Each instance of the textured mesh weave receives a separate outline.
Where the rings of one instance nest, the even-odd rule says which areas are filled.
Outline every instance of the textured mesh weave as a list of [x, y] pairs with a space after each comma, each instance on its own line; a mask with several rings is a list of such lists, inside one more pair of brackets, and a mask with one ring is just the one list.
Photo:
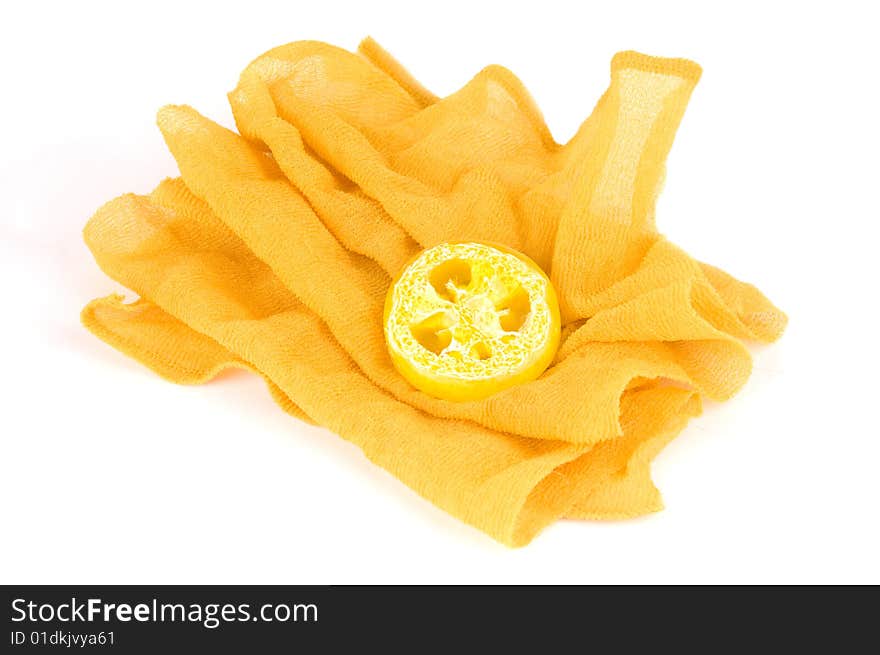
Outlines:
[[[695, 63], [625, 52], [613, 57], [610, 86], [576, 135], [565, 145], [555, 143], [533, 101], [516, 77], [503, 67], [488, 66], [459, 91], [443, 99], [432, 95], [371, 39], [353, 53], [318, 42], [299, 42], [273, 49], [250, 64], [229, 96], [239, 133], [228, 131], [185, 105], [162, 108], [158, 123], [182, 176], [164, 181], [148, 196], [125, 195], [102, 206], [85, 227], [85, 239], [103, 271], [142, 297], [128, 306], [117, 295], [96, 300], [83, 309], [82, 321], [95, 335], [176, 383], [203, 383], [228, 366], [262, 374], [279, 404], [292, 415], [331, 428], [431, 502], [506, 544], [522, 545], [560, 517], [602, 519], [638, 516], [662, 507], [650, 475], [650, 459], [700, 411], [701, 397], [726, 400], [744, 384], [752, 368], [746, 340], [772, 341], [780, 335], [787, 319], [757, 289], [689, 256], [658, 234], [653, 215], [667, 154], [700, 70]], [[565, 331], [557, 359], [542, 377], [480, 401], [451, 404], [416, 391], [397, 374], [386, 351], [382, 329], [383, 301], [391, 279], [418, 250], [444, 241], [492, 241], [525, 252], [549, 273], [559, 295]]]

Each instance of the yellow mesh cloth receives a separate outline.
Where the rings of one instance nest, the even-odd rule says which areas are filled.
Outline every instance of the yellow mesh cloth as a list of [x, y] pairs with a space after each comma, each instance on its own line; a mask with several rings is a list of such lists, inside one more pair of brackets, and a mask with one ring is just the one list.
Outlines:
[[[356, 54], [317, 42], [298, 42], [272, 50], [248, 65], [229, 97], [239, 133], [231, 132], [185, 106], [165, 107], [158, 123], [182, 175], [163, 182], [148, 196], [125, 195], [104, 205], [86, 225], [84, 238], [104, 272], [141, 296], [128, 306], [119, 295], [98, 299], [84, 309], [81, 320], [97, 336], [176, 383], [203, 383], [228, 366], [262, 374], [279, 404], [292, 415], [333, 429], [428, 500], [507, 545], [522, 545], [560, 517], [601, 519], [631, 517], [660, 509], [661, 499], [650, 478], [650, 460], [700, 409], [702, 396], [722, 401], [737, 392], [750, 374], [751, 360], [742, 340], [771, 341], [780, 335], [787, 319], [758, 290], [688, 256], [656, 232], [653, 213], [668, 150], [701, 69], [693, 62], [620, 52], [612, 61], [610, 86], [577, 134], [565, 146], [554, 142], [536, 106], [516, 77], [503, 67], [489, 66], [457, 92], [441, 100], [422, 87], [376, 43], [367, 39]], [[444, 241], [487, 240], [523, 251], [546, 269], [559, 293], [565, 331], [557, 359], [542, 377], [483, 400], [458, 404], [435, 399], [411, 388], [394, 370], [383, 342], [383, 301], [392, 277], [418, 250]]]

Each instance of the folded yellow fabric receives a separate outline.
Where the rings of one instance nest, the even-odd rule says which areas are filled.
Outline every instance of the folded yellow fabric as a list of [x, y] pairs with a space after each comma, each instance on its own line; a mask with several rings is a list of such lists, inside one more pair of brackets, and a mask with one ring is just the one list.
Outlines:
[[[692, 258], [658, 234], [653, 215], [668, 150], [701, 69], [693, 62], [620, 52], [612, 61], [610, 86], [580, 130], [566, 145], [556, 144], [523, 85], [506, 69], [490, 65], [457, 92], [441, 100], [426, 90], [369, 38], [353, 53], [318, 42], [299, 42], [273, 49], [250, 64], [229, 96], [239, 134], [225, 129], [185, 105], [160, 110], [158, 123], [182, 175], [162, 182], [149, 196], [124, 195], [103, 206], [85, 227], [85, 239], [103, 271], [141, 296], [128, 306], [119, 295], [98, 299], [84, 309], [81, 320], [97, 336], [176, 383], [203, 383], [228, 366], [262, 374], [278, 404], [297, 418], [326, 426], [361, 447], [366, 455], [435, 504], [507, 545], [523, 545], [556, 518], [623, 518], [655, 511], [662, 505], [649, 471], [651, 458], [699, 412], [702, 396], [723, 401], [744, 385], [752, 366], [743, 340], [774, 341], [787, 320], [758, 290]], [[559, 295], [564, 327], [558, 358], [542, 377], [476, 402], [453, 403], [430, 397], [410, 387], [393, 368], [382, 337], [382, 306], [391, 279], [417, 251], [443, 241], [494, 241], [526, 253], [549, 273]]]

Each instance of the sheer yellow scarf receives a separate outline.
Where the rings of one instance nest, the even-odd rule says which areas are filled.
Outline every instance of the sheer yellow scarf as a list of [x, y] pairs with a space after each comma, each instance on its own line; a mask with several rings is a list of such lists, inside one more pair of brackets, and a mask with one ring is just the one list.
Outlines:
[[[508, 545], [523, 545], [557, 518], [600, 519], [634, 517], [662, 506], [649, 472], [652, 457], [700, 411], [702, 396], [723, 401], [743, 386], [752, 364], [743, 340], [774, 341], [787, 320], [758, 290], [690, 257], [657, 233], [653, 215], [668, 150], [701, 69], [693, 62], [620, 52], [612, 61], [610, 86], [575, 136], [565, 145], [555, 143], [532, 99], [511, 71], [490, 65], [457, 92], [441, 100], [424, 88], [369, 38], [353, 53], [318, 42], [299, 42], [273, 49], [248, 65], [229, 97], [239, 133], [227, 130], [183, 105], [160, 110], [158, 123], [182, 175], [162, 182], [149, 196], [124, 195], [104, 205], [84, 228], [85, 239], [104, 272], [141, 296], [127, 305], [119, 295], [95, 300], [83, 310], [82, 321], [97, 336], [176, 383], [203, 383], [230, 366], [262, 374], [278, 404], [297, 418], [325, 426], [362, 448], [366, 456], [438, 506]], [[480, 401], [450, 404], [412, 389], [395, 371], [385, 350], [381, 310], [390, 279], [421, 247], [462, 239], [498, 242], [526, 253], [548, 272], [559, 295], [565, 331], [557, 359], [541, 378]]]

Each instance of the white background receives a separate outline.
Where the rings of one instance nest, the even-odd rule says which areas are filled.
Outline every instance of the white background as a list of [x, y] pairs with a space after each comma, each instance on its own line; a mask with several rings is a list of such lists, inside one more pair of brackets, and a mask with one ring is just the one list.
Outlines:
[[[3, 99], [0, 103], [0, 255], [2, 375], [0, 379], [0, 583], [34, 583], [819, 582], [880, 582], [878, 528], [880, 446], [877, 341], [878, 176], [877, 21], [867, 12], [872, 3], [732, 3], [720, 10], [715, 3], [455, 2], [415, 3], [245, 2], [234, 4], [142, 3], [16, 3], [4, 9], [0, 32]], [[165, 103], [185, 103], [231, 127], [225, 96], [246, 64], [268, 48], [297, 39], [318, 39], [353, 49], [364, 35], [373, 35], [431, 89], [445, 96], [490, 62], [515, 70], [536, 97], [557, 140], [569, 138], [607, 85], [609, 59], [619, 49], [693, 58], [705, 68], [671, 155], [657, 220], [663, 232], [698, 257], [754, 283], [791, 316], [789, 330], [778, 344], [755, 349], [755, 373], [743, 393], [725, 405], [710, 405], [657, 460], [653, 469], [668, 509], [644, 519], [615, 523], [559, 522], [524, 549], [509, 550], [431, 506], [330, 432], [305, 426], [280, 412], [256, 378], [238, 373], [197, 389], [169, 384], [92, 337], [78, 323], [78, 312], [89, 299], [122, 289], [99, 272], [79, 237], [82, 226], [98, 205], [125, 191], [146, 192], [177, 169], [154, 125], [155, 110]]]

